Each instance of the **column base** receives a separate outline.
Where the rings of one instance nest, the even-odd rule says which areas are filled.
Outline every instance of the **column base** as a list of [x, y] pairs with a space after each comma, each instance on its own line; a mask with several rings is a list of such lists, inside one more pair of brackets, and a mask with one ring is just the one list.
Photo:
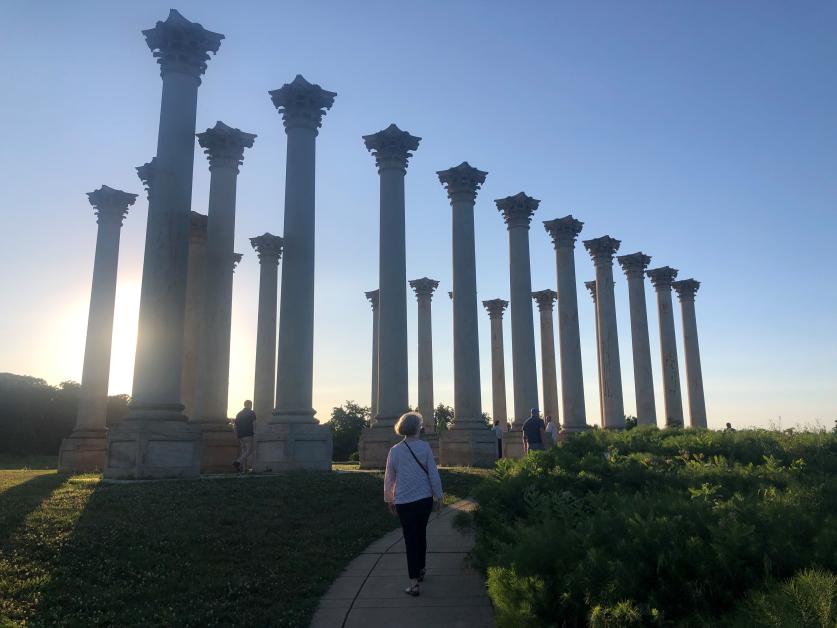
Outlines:
[[[253, 469], [258, 472], [277, 472], [295, 470], [330, 470], [332, 459], [332, 438], [329, 426], [320, 424], [309, 417], [309, 421], [288, 421], [282, 420], [264, 424], [257, 424], [255, 434], [255, 452]], [[274, 413], [273, 418], [278, 418]]]
[[105, 479], [145, 479], [198, 477], [200, 473], [201, 433], [200, 428], [185, 421], [131, 419], [130, 416], [107, 432], [107, 457], [104, 473]]
[[420, 438], [429, 444], [431, 448], [432, 454], [437, 465], [437, 467], [440, 463], [440, 436], [437, 432], [429, 433], [425, 432]]
[[440, 462], [442, 466], [458, 466], [493, 467], [497, 459], [497, 441], [495, 433], [481, 425], [475, 428], [465, 427], [458, 428], [454, 427], [442, 433], [440, 439]]
[[569, 434], [580, 433], [588, 431], [593, 427], [589, 425], [562, 425], [559, 434]]
[[228, 422], [212, 421], [214, 422], [196, 422], [192, 424], [197, 426], [201, 433], [200, 460], [200, 473], [205, 474], [236, 473], [233, 462], [240, 454], [240, 446], [232, 425]]
[[62, 439], [59, 451], [58, 462], [58, 472], [72, 474], [100, 472], [105, 468], [107, 445], [107, 430], [74, 430], [69, 437]]
[[394, 425], [397, 418], [380, 418], [362, 432], [359, 443], [359, 460], [361, 469], [381, 469], [385, 468], [387, 456], [390, 448], [403, 438], [394, 432]]
[[512, 430], [503, 433], [502, 439], [503, 443], [503, 457], [517, 459], [524, 457], [523, 433], [520, 427], [512, 426]]

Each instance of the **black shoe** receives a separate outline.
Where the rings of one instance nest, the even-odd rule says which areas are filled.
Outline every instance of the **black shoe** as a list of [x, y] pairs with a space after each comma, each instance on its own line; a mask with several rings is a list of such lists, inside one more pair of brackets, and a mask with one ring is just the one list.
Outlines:
[[240, 472], [241, 470], [241, 466], [240, 462], [236, 461], [234, 461], [233, 464], [234, 467], [237, 472]]
[[414, 597], [418, 597], [420, 595], [419, 586], [418, 584], [415, 584], [403, 590], [406, 594]]

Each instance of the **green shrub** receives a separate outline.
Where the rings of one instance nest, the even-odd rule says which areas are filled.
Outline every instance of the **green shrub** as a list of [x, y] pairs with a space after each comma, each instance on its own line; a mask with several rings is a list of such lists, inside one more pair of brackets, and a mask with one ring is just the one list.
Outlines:
[[813, 564], [837, 571], [837, 437], [824, 433], [783, 434], [764, 431], [744, 431], [726, 434], [701, 430], [680, 430], [641, 427], [619, 433], [597, 430], [577, 435], [563, 445], [519, 460], [501, 460], [493, 477], [478, 489], [476, 563], [488, 573], [489, 588], [501, 625], [581, 626], [650, 625], [712, 625], [750, 590], [773, 578], [786, 578]]

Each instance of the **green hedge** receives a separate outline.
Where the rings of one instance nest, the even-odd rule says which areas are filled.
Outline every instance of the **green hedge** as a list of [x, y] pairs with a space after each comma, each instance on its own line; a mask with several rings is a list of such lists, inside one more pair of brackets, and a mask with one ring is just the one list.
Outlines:
[[516, 461], [502, 460], [494, 477], [478, 488], [477, 537], [475, 560], [488, 574], [488, 584], [500, 626], [621, 626], [670, 625], [707, 626], [728, 623], [747, 593], [812, 566], [837, 572], [837, 435], [818, 432], [791, 434], [752, 430], [728, 434], [700, 430], [641, 428], [619, 433], [596, 430], [574, 437], [561, 446]]

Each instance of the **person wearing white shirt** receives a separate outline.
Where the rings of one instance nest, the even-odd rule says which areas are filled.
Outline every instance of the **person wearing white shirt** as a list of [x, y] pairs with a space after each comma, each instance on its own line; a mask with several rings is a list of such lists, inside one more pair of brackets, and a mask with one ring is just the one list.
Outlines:
[[503, 429], [501, 425], [499, 420], [494, 420], [493, 426], [492, 430], [496, 436], [497, 440], [497, 455], [498, 459], [503, 457], [502, 452], [502, 439]]
[[558, 426], [551, 416], [546, 416], [546, 422], [547, 420], [545, 431], [550, 438], [553, 446], [557, 445], [558, 439], [558, 433], [559, 431]]
[[419, 434], [422, 427], [422, 417], [419, 413], [409, 412], [402, 415], [395, 426], [396, 433], [404, 436], [404, 440], [393, 446], [388, 453], [384, 482], [384, 498], [391, 512], [398, 515], [401, 523], [404, 537], [410, 586], [404, 590], [408, 595], [419, 596], [419, 583], [424, 580], [426, 553], [426, 528], [431, 512], [440, 508], [443, 495], [441, 480], [429, 444], [419, 439]]

